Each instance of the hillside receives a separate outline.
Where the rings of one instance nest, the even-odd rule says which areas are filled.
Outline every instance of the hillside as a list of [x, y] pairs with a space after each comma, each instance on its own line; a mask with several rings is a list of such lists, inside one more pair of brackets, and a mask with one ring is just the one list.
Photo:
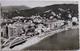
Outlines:
[[[53, 5], [44, 7], [38, 7], [28, 10], [24, 10], [22, 11], [23, 15], [28, 16], [34, 15], [38, 13], [42, 13], [50, 9], [56, 13], [56, 14], [59, 13], [58, 7], [59, 8], [61, 8], [67, 10], [65, 9], [70, 9], [74, 17], [75, 16], [79, 16], [77, 15], [78, 13], [78, 5], [76, 4], [55, 4], [57, 5]], [[25, 15], [25, 13], [26, 13], [26, 14]]]
[[11, 12], [16, 10], [20, 10], [29, 9], [29, 7], [23, 6], [2, 6], [2, 12]]
[[19, 12], [18, 10], [19, 13], [15, 12], [17, 11], [12, 12], [8, 12], [7, 14], [8, 16], [5, 15], [4, 17], [13, 18], [11, 17], [20, 16], [28, 17], [33, 15], [40, 14], [40, 15], [44, 13], [42, 12], [48, 11], [46, 10], [51, 10], [55, 12], [57, 15], [59, 12], [59, 10], [57, 9], [61, 8], [67, 10], [65, 9], [70, 9], [72, 14], [72, 16], [74, 16], [78, 17], [78, 4], [54, 4], [56, 5], [52, 5], [43, 7], [37, 7], [30, 9], [20, 9], [18, 6], [19, 10], [18, 8]]

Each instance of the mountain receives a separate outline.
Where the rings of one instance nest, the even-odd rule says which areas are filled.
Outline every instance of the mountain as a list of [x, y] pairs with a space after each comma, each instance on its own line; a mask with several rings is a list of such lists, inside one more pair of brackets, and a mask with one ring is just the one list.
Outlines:
[[17, 10], [19, 10], [30, 9], [30, 7], [24, 6], [2, 6], [1, 9], [2, 7], [2, 12], [8, 13], [9, 12], [13, 12]]
[[[25, 13], [22, 15], [28, 16], [32, 15], [33, 14], [34, 15], [38, 13], [42, 13], [48, 10], [51, 10], [57, 14], [58, 12], [59, 14], [59, 10], [57, 9], [61, 8], [67, 10], [65, 9], [70, 9], [74, 16], [77, 16], [78, 12], [78, 4], [54, 4], [56, 5], [52, 5], [44, 7], [38, 7], [28, 10], [24, 10], [21, 12]], [[26, 13], [26, 15], [24, 14]], [[77, 15], [74, 15], [75, 14]]]
[[65, 9], [63, 10], [70, 9], [71, 10], [72, 16], [74, 16], [78, 17], [78, 4], [54, 4], [56, 5], [52, 5], [43, 7], [37, 7], [29, 9], [23, 9], [21, 10], [20, 8], [18, 12], [20, 13], [15, 12], [17, 11], [11, 12], [9, 12], [7, 17], [10, 18], [17, 16], [20, 16], [29, 17], [33, 15], [40, 14], [40, 15], [44, 13], [45, 11], [50, 10], [51, 10], [57, 14], [59, 13], [59, 9], [58, 11], [59, 8]]

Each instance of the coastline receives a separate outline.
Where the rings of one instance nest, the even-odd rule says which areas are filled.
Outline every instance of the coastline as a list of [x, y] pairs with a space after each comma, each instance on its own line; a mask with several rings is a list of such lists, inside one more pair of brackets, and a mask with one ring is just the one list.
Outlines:
[[[57, 33], [68, 30], [70, 29], [67, 29], [71, 27], [66, 27], [67, 28], [59, 29], [54, 31], [48, 32], [50, 33], [45, 33], [44, 35], [44, 33], [38, 36], [35, 36], [28, 39], [29, 40], [24, 43], [20, 45], [14, 47], [14, 48], [8, 50], [17, 50], [15, 49], [21, 50], [25, 48], [27, 48], [38, 43], [42, 40], [46, 38], [47, 37], [51, 36]], [[71, 29], [78, 29], [78, 26], [74, 26], [73, 28], [72, 26]], [[9, 48], [7, 48], [2, 49], [5, 50]]]

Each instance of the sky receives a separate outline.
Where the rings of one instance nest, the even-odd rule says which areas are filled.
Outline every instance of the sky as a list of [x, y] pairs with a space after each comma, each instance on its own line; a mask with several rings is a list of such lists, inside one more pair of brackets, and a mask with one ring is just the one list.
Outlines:
[[42, 7], [55, 4], [65, 4], [63, 3], [67, 4], [71, 3], [72, 4], [76, 4], [78, 2], [76, 1], [38, 1], [26, 0], [1, 0], [1, 5], [4, 6], [14, 6], [18, 5], [16, 6], [24, 5], [32, 8], [37, 7]]

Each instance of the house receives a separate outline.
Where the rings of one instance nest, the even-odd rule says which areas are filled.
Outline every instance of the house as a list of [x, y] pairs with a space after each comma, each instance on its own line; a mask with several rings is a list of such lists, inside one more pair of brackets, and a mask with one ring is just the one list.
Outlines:
[[72, 17], [72, 24], [74, 25], [78, 24], [78, 18], [76, 17]]
[[46, 27], [42, 24], [38, 24], [36, 29], [34, 30], [37, 32], [41, 34], [42, 32], [46, 31]]

